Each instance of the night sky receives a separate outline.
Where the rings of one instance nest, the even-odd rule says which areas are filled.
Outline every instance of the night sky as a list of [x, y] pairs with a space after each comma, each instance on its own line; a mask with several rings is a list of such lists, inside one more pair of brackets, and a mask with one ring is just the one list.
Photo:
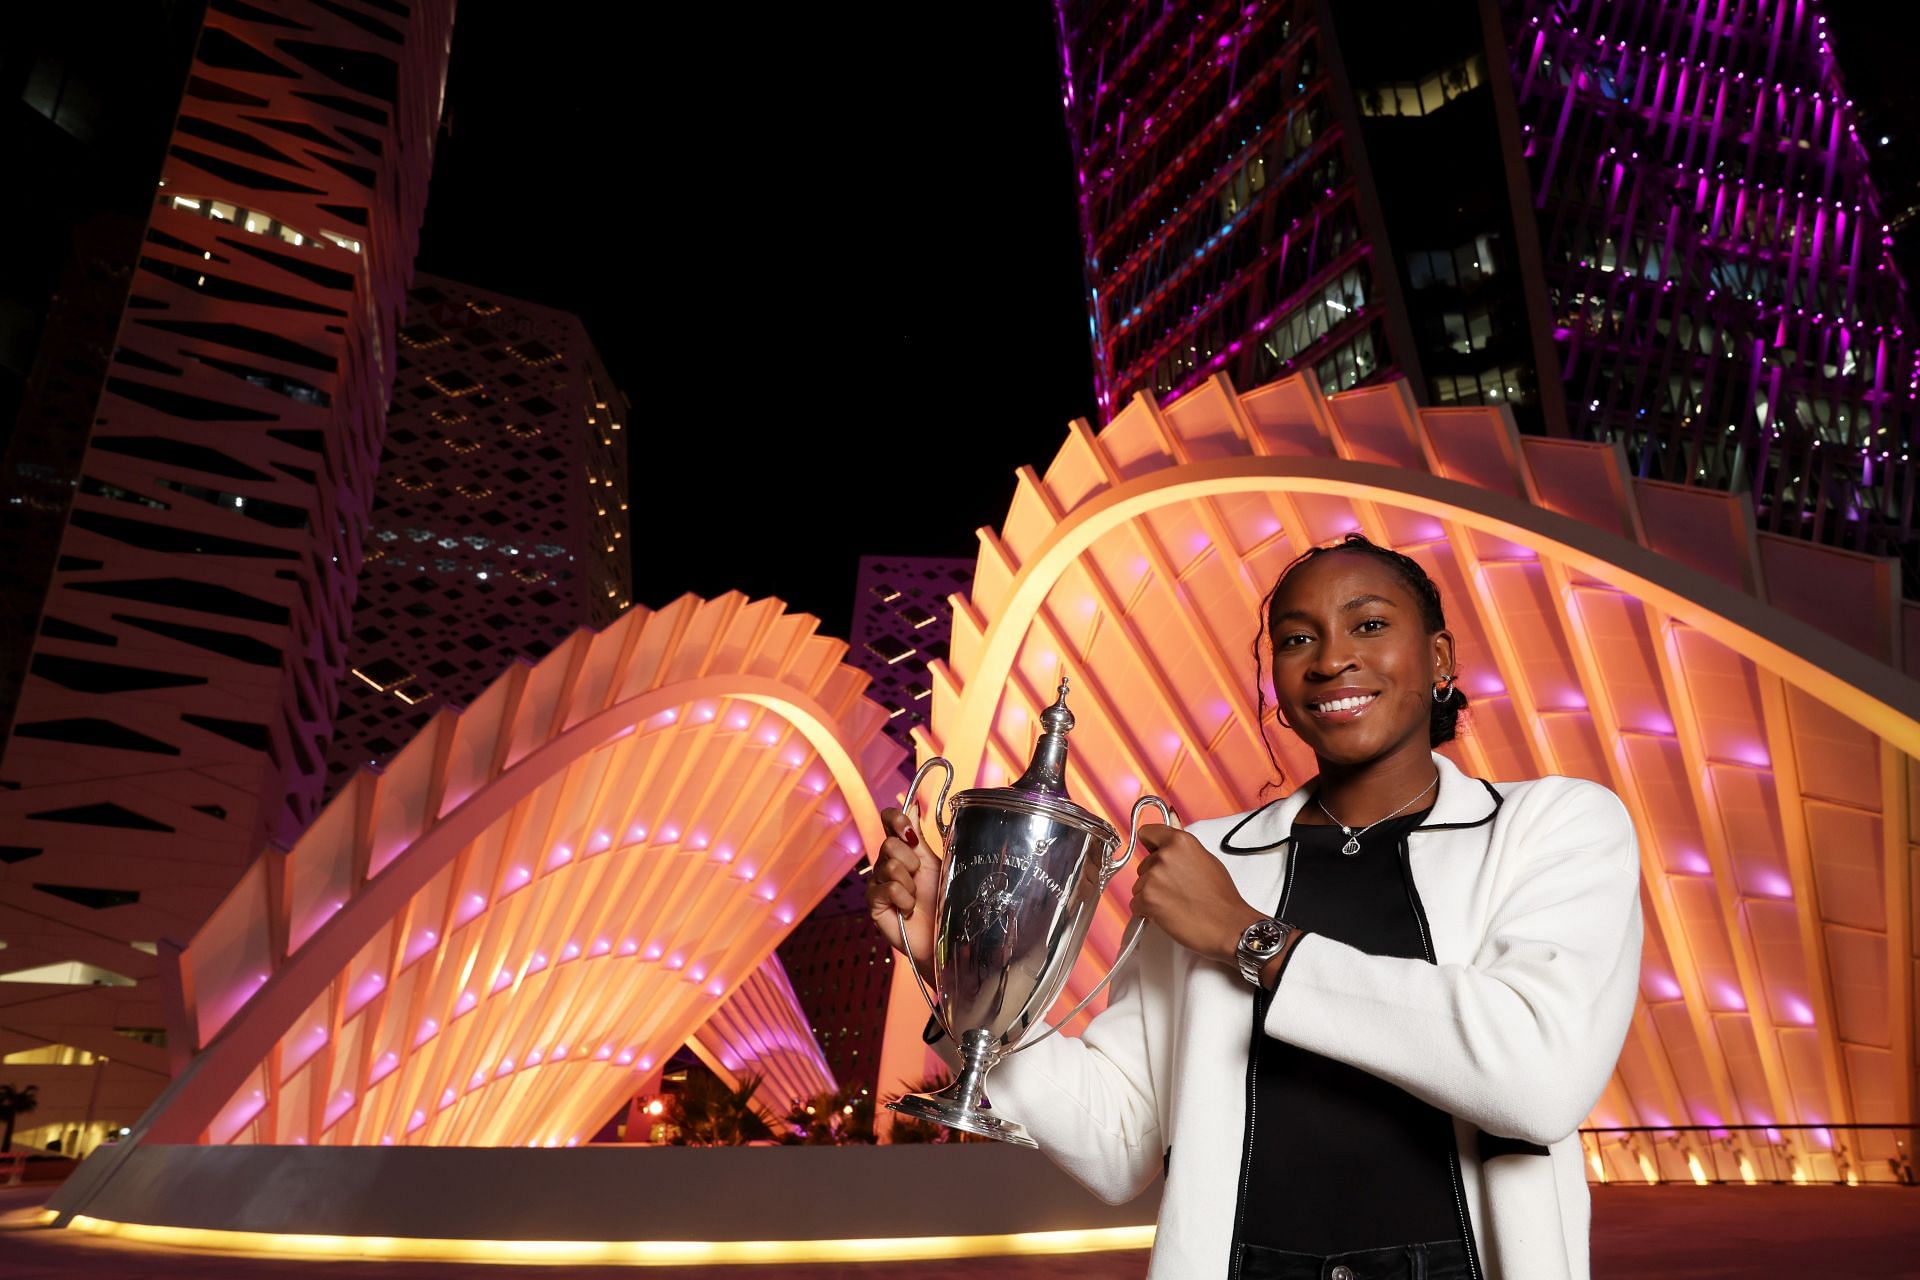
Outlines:
[[1020, 463], [1044, 464], [1061, 443], [1068, 420], [1093, 411], [1073, 177], [1062, 116], [1050, 5], [887, 6], [883, 22], [836, 7], [694, 8], [663, 26], [656, 7], [546, 0], [535, 23], [519, 5], [462, 3], [419, 268], [578, 313], [634, 408], [629, 425], [636, 602], [657, 607], [684, 592], [777, 595], [846, 636], [860, 554], [975, 556], [975, 529], [1003, 520]]
[[[546, 0], [531, 9], [499, 0], [464, 0], [456, 24], [445, 120], [422, 240], [419, 268], [580, 314], [634, 409], [629, 426], [636, 602], [657, 607], [682, 593], [776, 595], [846, 636], [860, 554], [974, 556], [976, 528], [1001, 523], [1019, 464], [1046, 465], [1072, 417], [1092, 414], [1091, 368], [1071, 161], [1059, 103], [1059, 68], [1051, 4], [685, 7]], [[1892, 219], [1920, 201], [1920, 79], [1911, 72], [1917, 17], [1870, 0], [1828, 0], [1826, 12]], [[1898, 231], [1907, 279], [1920, 263], [1920, 218]]]

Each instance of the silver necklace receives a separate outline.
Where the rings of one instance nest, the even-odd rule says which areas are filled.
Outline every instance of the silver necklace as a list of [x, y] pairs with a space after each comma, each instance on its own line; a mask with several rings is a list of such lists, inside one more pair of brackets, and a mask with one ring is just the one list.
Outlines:
[[1405, 810], [1435, 787], [1439, 779], [1437, 773], [1435, 779], [1411, 799], [1394, 811], [1357, 831], [1343, 823], [1330, 811], [1321, 799], [1316, 788], [1315, 803], [1329, 819], [1342, 829], [1347, 839], [1340, 849], [1343, 855], [1352, 856], [1360, 852], [1359, 837], [1372, 827], [1397, 815]]

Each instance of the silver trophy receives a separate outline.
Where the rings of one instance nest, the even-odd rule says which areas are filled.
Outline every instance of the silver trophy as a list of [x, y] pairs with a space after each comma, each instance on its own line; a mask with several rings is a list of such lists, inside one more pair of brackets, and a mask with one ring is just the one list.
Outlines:
[[[910, 802], [931, 769], [947, 772], [933, 813], [945, 850], [935, 938], [935, 998], [909, 959], [916, 983], [945, 1032], [961, 1049], [964, 1067], [955, 1082], [936, 1093], [907, 1095], [888, 1104], [892, 1111], [1027, 1147], [1038, 1146], [1018, 1122], [993, 1113], [984, 1092], [985, 1076], [996, 1063], [1043, 1040], [1079, 1013], [1106, 985], [1131, 955], [1144, 920], [1131, 919], [1113, 967], [1059, 1023], [1043, 1022], [1074, 966], [1106, 884], [1133, 856], [1143, 809], [1158, 808], [1169, 826], [1179, 824], [1164, 799], [1143, 795], [1132, 808], [1126, 849], [1113, 826], [1066, 797], [1067, 736], [1075, 722], [1066, 705], [1068, 681], [1062, 678], [1056, 702], [1041, 715], [1043, 729], [1026, 772], [1009, 787], [963, 790], [946, 805], [955, 770], [947, 759], [935, 756], [920, 767], [907, 794]], [[896, 910], [903, 950], [907, 949], [904, 916]]]

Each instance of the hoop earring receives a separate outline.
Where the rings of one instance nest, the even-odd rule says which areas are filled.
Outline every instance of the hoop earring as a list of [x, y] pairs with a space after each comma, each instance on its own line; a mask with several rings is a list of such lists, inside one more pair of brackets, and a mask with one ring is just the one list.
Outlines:
[[1294, 728], [1289, 722], [1285, 721], [1276, 707], [1274, 711], [1276, 722], [1290, 731]]
[[1453, 683], [1457, 677], [1447, 676], [1436, 682], [1433, 689], [1433, 699], [1435, 703], [1444, 705], [1451, 700], [1453, 692]]

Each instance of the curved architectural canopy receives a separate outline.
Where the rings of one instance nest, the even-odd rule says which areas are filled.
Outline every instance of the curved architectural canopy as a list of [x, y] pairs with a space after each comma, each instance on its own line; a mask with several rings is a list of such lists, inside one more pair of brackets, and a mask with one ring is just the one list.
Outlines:
[[725, 1065], [786, 1050], [776, 1073], [790, 1090], [825, 1075], [816, 1047], [783, 1042], [798, 1022], [778, 1012], [780, 983], [758, 982], [748, 999], [734, 999], [788, 930], [881, 835], [872, 793], [898, 767], [900, 752], [880, 731], [886, 712], [863, 697], [868, 677], [844, 662], [845, 643], [816, 634], [814, 618], [735, 594], [708, 601], [686, 596], [656, 613], [636, 607], [602, 632], [580, 632], [537, 665], [511, 668], [463, 713], [443, 712], [381, 772], [357, 776], [290, 851], [268, 851], [181, 955], [183, 1020], [199, 1051], [135, 1133], [149, 1141], [562, 1146], [584, 1141], [653, 1069], [732, 999], [729, 1016], [704, 1047]]
[[[998, 786], [1019, 773], [1060, 670], [1075, 675], [1074, 796], [1115, 820], [1143, 790], [1168, 796], [1188, 819], [1242, 811], [1273, 795], [1262, 728], [1275, 747], [1288, 790], [1313, 774], [1313, 757], [1289, 731], [1255, 721], [1253, 645], [1262, 595], [1299, 551], [1356, 529], [1419, 560], [1441, 587], [1471, 708], [1449, 753], [1469, 773], [1504, 780], [1559, 773], [1600, 780], [1626, 800], [1641, 834], [1646, 930], [1642, 998], [1614, 1077], [1590, 1119], [1595, 1126], [1911, 1124], [1914, 1108], [1914, 799], [1920, 750], [1920, 618], [1900, 601], [1894, 563], [1753, 531], [1741, 496], [1633, 479], [1617, 446], [1518, 435], [1501, 408], [1417, 409], [1399, 382], [1325, 399], [1305, 374], [1242, 396], [1219, 377], [1166, 407], [1143, 395], [1099, 433], [1079, 422], [1044, 473], [1025, 468], [1002, 532], [985, 530], [971, 599], [957, 599], [950, 663], [934, 667], [932, 728], [921, 744], [954, 759], [963, 780]], [[1688, 1177], [1692, 1156], [1748, 1166], [1754, 1145], [1771, 1146], [1807, 1178], [1884, 1178], [1893, 1135], [1723, 1129], [1623, 1151], [1591, 1147], [1595, 1176]], [[1126, 883], [1112, 887], [1064, 1000], [1077, 999], [1104, 971], [1126, 924]]]

